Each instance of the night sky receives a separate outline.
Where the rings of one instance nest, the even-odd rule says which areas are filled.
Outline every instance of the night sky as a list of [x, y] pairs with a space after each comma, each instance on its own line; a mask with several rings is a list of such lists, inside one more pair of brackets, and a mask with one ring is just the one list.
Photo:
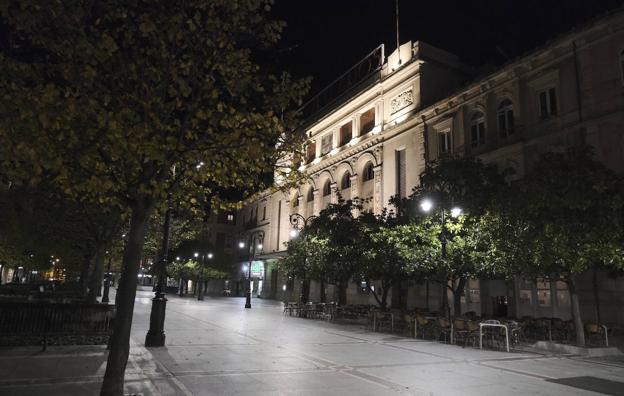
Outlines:
[[[401, 43], [410, 40], [421, 40], [458, 55], [465, 62], [478, 68], [489, 65], [498, 66], [593, 18], [623, 5], [622, 0], [435, 0], [431, 1], [415, 0], [399, 0]], [[276, 18], [286, 21], [287, 27], [280, 43], [279, 62], [281, 67], [298, 76], [314, 76], [313, 91], [318, 91], [345, 71], [381, 43], [386, 44], [386, 56], [396, 48], [395, 11], [395, 0], [276, 0], [273, 12]]]

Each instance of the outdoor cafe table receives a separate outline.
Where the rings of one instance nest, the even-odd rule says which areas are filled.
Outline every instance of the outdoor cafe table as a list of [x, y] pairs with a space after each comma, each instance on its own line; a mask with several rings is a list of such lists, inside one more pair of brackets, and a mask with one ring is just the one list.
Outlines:
[[488, 320], [480, 323], [479, 334], [479, 341], [480, 349], [482, 349], [482, 347], [483, 327], [496, 327], [505, 329], [506, 351], [508, 352], [510, 351], [509, 346], [509, 331], [507, 325], [503, 324], [496, 320]]
[[[417, 321], [417, 315], [415, 315], [414, 318], [414, 338], [418, 338], [417, 335], [418, 324]], [[429, 321], [434, 321], [438, 319], [438, 317], [436, 316], [426, 316], [425, 319]], [[452, 345], [453, 343], [453, 324], [451, 320], [451, 328], [450, 341]], [[424, 335], [423, 338], [424, 340]]]
[[[394, 332], [394, 314], [391, 312], [382, 312], [385, 315], [390, 315], [391, 323], [391, 330], [393, 334]], [[373, 314], [373, 331], [376, 331], [376, 319], [377, 317], [376, 312], [380, 312], [381, 311], [374, 311]]]

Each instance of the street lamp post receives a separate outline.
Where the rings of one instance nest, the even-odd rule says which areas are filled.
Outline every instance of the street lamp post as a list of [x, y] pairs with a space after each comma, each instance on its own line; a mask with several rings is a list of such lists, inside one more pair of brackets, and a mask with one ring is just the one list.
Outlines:
[[[251, 290], [252, 282], [251, 271], [252, 263], [254, 259], [257, 252], [256, 250], [261, 251], [263, 247], [264, 231], [262, 230], [255, 230], [249, 234], [248, 238], [249, 242], [248, 250], [249, 254], [248, 266], [247, 271], [247, 280], [246, 297], [245, 308], [250, 309], [251, 307]], [[239, 248], [245, 248], [245, 243], [241, 241], [239, 244]]]
[[[446, 209], [440, 205], [441, 234], [440, 232], [441, 252], [441, 258], [443, 262], [447, 256], [446, 219]], [[444, 272], [444, 280], [442, 284], [442, 310], [450, 319], [450, 306], [448, 301], [446, 274]], [[429, 199], [423, 199], [420, 204], [421, 210], [428, 213], [435, 207], [434, 203]], [[456, 218], [462, 214], [462, 209], [459, 207], [452, 204], [449, 206], [451, 207], [450, 211], [451, 217]]]
[[204, 280], [202, 280], [202, 276], [205, 268], [205, 258], [212, 259], [213, 255], [212, 253], [201, 253], [201, 254], [196, 252], [194, 255], [195, 259], [201, 256], [201, 264], [198, 278], [197, 282], [198, 291], [198, 295], [197, 297], [198, 301], [204, 300]]
[[172, 216], [171, 209], [169, 206], [165, 214], [163, 230], [163, 235], [160, 260], [157, 264], [157, 282], [155, 290], [155, 296], [152, 300], [152, 304], [150, 316], [150, 327], [146, 335], [145, 344], [146, 347], [157, 347], [164, 346], [166, 337], [164, 330], [164, 325], [167, 300], [165, 296], [166, 270], [166, 265], [168, 256], [171, 216]]
[[[302, 215], [298, 213], [294, 213], [289, 216], [289, 220], [292, 227], [291, 234], [292, 239], [297, 236], [301, 230], [304, 230], [313, 219], [318, 218], [314, 214], [306, 218]], [[301, 282], [301, 287], [300, 302], [305, 304], [307, 301], [309, 284], [307, 283], [306, 274], [307, 255], [308, 254], [304, 255], [303, 272], [303, 278]]]
[[104, 303], [108, 304], [109, 302], [109, 292], [111, 280], [111, 268], [112, 256], [108, 251], [105, 253], [109, 254], [107, 268], [104, 285], [104, 289], [101, 302]]

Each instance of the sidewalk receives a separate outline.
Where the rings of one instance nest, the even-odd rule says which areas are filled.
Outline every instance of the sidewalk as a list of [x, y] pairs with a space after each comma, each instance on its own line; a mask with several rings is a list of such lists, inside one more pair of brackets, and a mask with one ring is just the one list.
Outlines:
[[[167, 335], [166, 347], [146, 349], [143, 344], [149, 321], [151, 289], [138, 291], [131, 340], [131, 353], [126, 372], [126, 392], [147, 395], [394, 395], [575, 395], [624, 395], [624, 362], [620, 359], [590, 359], [523, 352], [511, 353], [473, 349], [414, 339], [393, 334], [371, 332], [362, 327], [284, 316], [279, 302], [254, 299], [250, 311], [243, 308], [244, 298], [206, 298], [205, 302], [169, 295], [165, 328]], [[105, 346], [50, 346], [44, 354], [38, 347], [0, 348], [0, 395], [39, 396], [98, 395], [106, 361]]]

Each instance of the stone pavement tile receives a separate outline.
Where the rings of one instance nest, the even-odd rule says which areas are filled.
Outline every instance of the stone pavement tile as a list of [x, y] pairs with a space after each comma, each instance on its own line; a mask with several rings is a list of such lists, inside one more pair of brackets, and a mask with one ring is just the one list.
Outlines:
[[[624, 368], [616, 366], [598, 364], [561, 357], [551, 357], [543, 359], [499, 361], [485, 364], [499, 368], [538, 375], [550, 378], [561, 378], [585, 376], [592, 376], [610, 380], [624, 382]], [[622, 393], [624, 394], [624, 388]]]
[[194, 395], [301, 395], [344, 395], [373, 396], [399, 394], [398, 392], [383, 386], [358, 379], [340, 372], [330, 371], [316, 372], [246, 375], [212, 376], [184, 376], [179, 378]]
[[257, 344], [257, 341], [239, 334], [233, 333], [226, 333], [222, 331], [216, 331], [212, 329], [199, 329], [179, 330], [177, 328], [175, 332], [166, 333], [166, 345], [171, 346], [194, 345], [217, 345], [238, 344], [242, 345]]
[[447, 359], [425, 354], [390, 347], [383, 344], [360, 343], [358, 344], [297, 345], [287, 346], [289, 350], [296, 351], [324, 359], [333, 362], [338, 365], [355, 366], [422, 363], [425, 362], [431, 363], [447, 361]]
[[13, 396], [62, 396], [77, 395], [84, 396], [99, 395], [100, 387], [101, 386], [99, 382], [71, 382], [73, 383], [51, 384], [46, 384], [22, 386], [6, 387], [0, 386], [0, 395]]
[[512, 396], [524, 396], [528, 395], [535, 396], [597, 396], [602, 394], [551, 383], [541, 380], [537, 380], [532, 382], [526, 382], [508, 383], [495, 385], [491, 385], [466, 387], [459, 387], [443, 393], [435, 393], [440, 395], [493, 396], [507, 395]]
[[230, 345], [228, 346], [220, 346], [170, 347], [160, 348], [151, 350], [152, 355], [171, 373], [207, 373], [264, 370], [290, 370], [315, 369], [317, 365], [306, 360], [301, 359], [291, 352], [272, 347], [253, 345]]
[[424, 353], [427, 353], [446, 358], [456, 360], [471, 360], [494, 359], [516, 358], [533, 357], [538, 358], [544, 355], [525, 352], [512, 352], [508, 353], [503, 351], [498, 351], [468, 347], [464, 347], [456, 345], [447, 344], [431, 341], [423, 342], [391, 342], [387, 344]]
[[299, 344], [337, 344], [341, 343], [346, 344], [351, 344], [365, 342], [365, 340], [359, 340], [352, 337], [329, 333], [322, 330], [311, 331], [295, 332], [290, 329], [282, 331], [278, 331], [269, 329], [263, 329], [253, 332], [248, 332], [255, 338], [257, 338], [267, 342], [273, 342], [280, 345]]

